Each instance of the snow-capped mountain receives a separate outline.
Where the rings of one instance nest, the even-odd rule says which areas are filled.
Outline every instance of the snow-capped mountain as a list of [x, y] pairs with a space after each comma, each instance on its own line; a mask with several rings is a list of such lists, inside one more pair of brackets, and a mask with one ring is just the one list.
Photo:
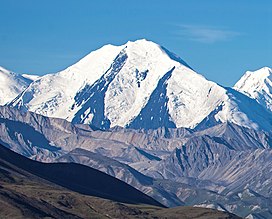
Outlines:
[[[211, 207], [236, 213], [243, 217], [271, 218], [271, 169], [272, 139], [271, 135], [272, 125], [271, 69], [264, 68], [256, 72], [247, 72], [233, 88], [226, 88], [208, 80], [196, 72], [181, 59], [161, 46], [146, 40], [139, 40], [120, 46], [107, 45], [91, 53], [75, 64], [60, 72], [39, 77], [26, 76], [22, 77], [2, 69], [0, 74], [21, 78], [30, 79], [21, 92], [8, 106], [0, 107], [0, 143], [16, 152], [33, 159], [45, 162], [71, 162], [80, 163], [100, 170], [130, 184], [168, 206], [193, 205]], [[8, 89], [16, 84], [14, 80], [1, 87]]]
[[256, 71], [247, 71], [235, 85], [234, 88], [239, 91], [242, 92], [252, 98], [255, 99], [262, 105], [270, 111], [272, 111], [272, 69], [268, 67], [264, 67]]
[[19, 74], [9, 71], [4, 68], [0, 66], [0, 105], [4, 105], [12, 100], [24, 90], [33, 80], [30, 79]]
[[166, 49], [152, 42], [145, 40], [139, 40], [134, 42], [129, 42], [121, 46], [107, 45], [91, 53], [70, 67], [58, 73], [46, 75], [36, 80], [12, 102], [11, 106], [24, 110], [29, 110], [46, 116], [66, 119], [75, 123], [91, 124], [96, 127], [104, 129], [116, 126], [135, 128], [155, 129], [161, 127], [187, 127], [191, 128], [209, 126], [228, 121], [243, 126], [257, 129], [272, 130], [272, 116], [255, 101], [232, 89], [227, 89], [208, 80], [194, 71], [181, 59]]

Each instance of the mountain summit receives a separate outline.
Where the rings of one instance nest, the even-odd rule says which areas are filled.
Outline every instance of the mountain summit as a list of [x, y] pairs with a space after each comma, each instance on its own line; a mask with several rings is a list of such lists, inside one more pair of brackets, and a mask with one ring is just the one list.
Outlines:
[[160, 127], [180, 127], [199, 128], [229, 121], [239, 125], [256, 129], [261, 128], [267, 130], [272, 128], [272, 116], [255, 101], [232, 89], [222, 87], [198, 74], [179, 57], [153, 42], [145, 40], [138, 40], [121, 46], [107, 45], [91, 53], [70, 67], [58, 73], [44, 76], [35, 81], [13, 101], [11, 105], [22, 110], [29, 110], [46, 116], [62, 118], [72, 122], [90, 124], [99, 128], [105, 129], [116, 126], [136, 128], [154, 129]]
[[270, 111], [272, 111], [272, 69], [268, 67], [264, 67], [256, 71], [250, 72], [252, 71], [247, 71], [242, 77], [235, 85], [234, 88], [239, 91], [244, 93], [250, 97], [257, 100], [258, 102]]

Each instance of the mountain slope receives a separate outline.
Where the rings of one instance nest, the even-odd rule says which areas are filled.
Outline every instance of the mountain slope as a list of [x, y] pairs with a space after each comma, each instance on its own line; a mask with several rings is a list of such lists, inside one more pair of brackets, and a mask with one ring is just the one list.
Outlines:
[[135, 187], [149, 186], [153, 184], [153, 179], [144, 175], [130, 167], [130, 166], [119, 162], [113, 159], [100, 155], [101, 154], [91, 152], [83, 149], [78, 148], [62, 156], [55, 161], [60, 162], [70, 162], [77, 163], [92, 167], [92, 168], [97, 169], [123, 181]]
[[[75, 123], [90, 124], [101, 129], [106, 129], [116, 126], [135, 128], [154, 129], [161, 127], [185, 127], [194, 128], [198, 126], [210, 126], [227, 121], [250, 128], [272, 130], [272, 116], [255, 101], [231, 89], [227, 89], [207, 80], [202, 76], [193, 71], [184, 61], [166, 49], [150, 41], [144, 40], [133, 41], [121, 46], [107, 45], [91, 53], [70, 67], [58, 73], [44, 76], [35, 81], [9, 105], [25, 111], [29, 110], [46, 116], [62, 118]], [[240, 104], [245, 102], [246, 106]]]
[[47, 164], [33, 161], [13, 152], [1, 145], [0, 146], [0, 158], [5, 161], [13, 165], [18, 166], [22, 169], [30, 173], [49, 181], [71, 190], [84, 194], [108, 199], [121, 202], [133, 204], [148, 204], [158, 206], [163, 206], [153, 199], [137, 190], [125, 183], [119, 180], [99, 171], [89, 167], [83, 165], [72, 163], [53, 163]]
[[32, 81], [32, 80], [28, 78], [23, 76], [7, 70], [0, 66], [0, 105], [4, 105], [12, 100], [26, 88]]
[[79, 91], [89, 84], [93, 84], [97, 80], [105, 73], [122, 48], [110, 45], [106, 45], [100, 49], [91, 53], [77, 63], [58, 73], [45, 75], [32, 83], [28, 89], [21, 94], [13, 105], [15, 105], [20, 108], [29, 109], [37, 113], [49, 116], [67, 119], [71, 120], [73, 118], [69, 118], [69, 111], [76, 111], [71, 109], [73, 104], [75, 103], [75, 97], [78, 91]]
[[[41, 178], [41, 175], [37, 176], [33, 173], [33, 169], [29, 171], [27, 166], [28, 160], [0, 146], [0, 184], [0, 217], [4, 219], [7, 218], [42, 218], [46, 217], [55, 218], [73, 218], [77, 219], [82, 218], [153, 218], [163, 218], [171, 216], [171, 218], [178, 218], [182, 217], [199, 219], [202, 218], [217, 219], [221, 218], [226, 219], [236, 219], [240, 218], [232, 214], [204, 208], [186, 207], [180, 207], [171, 209], [167, 209], [152, 205], [130, 205], [90, 196], [83, 195], [64, 188]], [[17, 165], [9, 160], [17, 158], [21, 161], [23, 160], [27, 162]], [[54, 168], [59, 164], [55, 164], [50, 166], [50, 171], [54, 172]], [[135, 197], [131, 196], [132, 200]]]
[[[128, 183], [167, 206], [192, 205], [198, 205], [228, 210], [244, 217], [251, 213], [260, 216], [268, 215], [271, 210], [269, 206], [271, 190], [271, 136], [267, 133], [246, 128], [230, 123], [219, 124], [210, 128], [200, 131], [181, 128], [167, 128], [163, 127], [155, 130], [146, 130], [126, 129], [118, 127], [107, 130], [93, 130], [87, 125], [74, 125], [63, 119], [49, 118], [30, 112], [23, 112], [6, 106], [0, 108], [0, 138], [6, 147], [33, 159], [49, 162], [73, 162], [82, 164], [92, 167], [116, 177]], [[248, 188], [254, 195], [255, 199], [249, 199], [244, 195], [241, 199], [238, 194], [247, 193]]]
[[250, 97], [257, 100], [258, 102], [270, 111], [272, 111], [272, 69], [267, 67], [265, 67], [256, 71], [250, 72], [252, 71], [247, 71], [235, 85], [234, 88], [239, 91], [244, 93]]

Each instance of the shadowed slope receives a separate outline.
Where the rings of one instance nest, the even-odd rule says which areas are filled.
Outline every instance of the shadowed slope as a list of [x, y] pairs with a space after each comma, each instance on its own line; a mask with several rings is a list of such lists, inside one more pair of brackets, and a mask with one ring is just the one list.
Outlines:
[[[37, 167], [37, 162], [29, 162], [29, 160], [1, 146], [0, 147], [0, 210], [0, 218], [77, 218], [146, 218], [171, 218], [220, 219], [238, 219], [239, 217], [231, 214], [210, 209], [187, 207], [181, 207], [170, 209], [162, 208], [157, 206], [147, 205], [136, 205], [124, 204], [90, 196], [83, 195], [75, 192], [70, 191], [55, 184], [34, 175], [25, 170], [32, 164], [31, 172], [35, 172], [35, 168], [39, 167], [44, 171], [43, 165], [49, 167], [45, 163]], [[55, 164], [47, 170], [57, 174], [53, 170], [57, 164]], [[126, 193], [125, 187], [122, 193]], [[123, 196], [121, 192], [118, 196]], [[63, 172], [67, 171], [64, 167]]]
[[78, 164], [72, 163], [55, 163], [47, 164], [34, 161], [30, 160], [7, 149], [3, 146], [0, 146], [0, 159], [10, 163], [19, 167], [24, 170], [49, 181], [62, 186], [69, 189], [83, 194], [95, 196], [112, 200], [126, 203], [135, 204], [149, 204], [158, 206], [162, 206], [162, 205], [150, 197], [144, 194], [125, 183], [119, 180], [101, 172], [92, 168]]

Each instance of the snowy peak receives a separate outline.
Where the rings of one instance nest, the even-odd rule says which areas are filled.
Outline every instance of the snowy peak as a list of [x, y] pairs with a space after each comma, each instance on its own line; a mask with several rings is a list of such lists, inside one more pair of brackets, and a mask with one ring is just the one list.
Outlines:
[[26, 87], [33, 81], [20, 75], [10, 71], [0, 66], [0, 105], [4, 105], [12, 100], [26, 88]]
[[[135, 41], [128, 41], [125, 45], [117, 46], [109, 44], [102, 47], [97, 50], [93, 51], [74, 64], [63, 71], [59, 72], [60, 76], [74, 77], [75, 74], [79, 77], [76, 79], [81, 79], [85, 82], [91, 84], [101, 77], [110, 67], [112, 63], [120, 53], [125, 53], [130, 58], [131, 64], [141, 66], [139, 65], [143, 65], [142, 61], [146, 60], [149, 64], [154, 62], [158, 57], [161, 61], [163, 59], [174, 60], [188, 66], [184, 61], [174, 54], [157, 44], [151, 41], [143, 39]], [[156, 61], [159, 62], [159, 60]]]
[[20, 97], [13, 101], [12, 105], [25, 110], [30, 110], [43, 115], [62, 118], [79, 123], [93, 123], [98, 126], [108, 126], [110, 120], [111, 126], [119, 125], [124, 126], [136, 117], [141, 110], [146, 104], [151, 94], [156, 87], [160, 79], [175, 66], [179, 66], [180, 70], [190, 69], [181, 63], [187, 64], [184, 61], [160, 46], [150, 41], [144, 40], [138, 40], [134, 42], [129, 42], [124, 45], [120, 46], [107, 45], [91, 53], [73, 65], [58, 73], [44, 76], [33, 82], [27, 90], [22, 93]]
[[[89, 124], [96, 128], [106, 129], [118, 126], [139, 129], [156, 129], [162, 127], [174, 128], [175, 127], [198, 128], [215, 125], [227, 121], [250, 128], [267, 130], [272, 129], [272, 116], [256, 102], [234, 90], [224, 88], [213, 82], [209, 81], [201, 75], [197, 73], [180, 58], [163, 47], [153, 42], [144, 39], [130, 42], [120, 46], [107, 45], [91, 53], [73, 65], [58, 73], [46, 75], [35, 81], [14, 100], [10, 105], [23, 110], [27, 110], [50, 117], [62, 118], [74, 123]], [[249, 104], [245, 108], [241, 102]]]
[[136, 55], [143, 58], [144, 57], [151, 62], [154, 57], [156, 58], [157, 57], [164, 56], [165, 59], [166, 57], [171, 60], [174, 61], [178, 62], [183, 65], [190, 68], [190, 66], [183, 60], [178, 56], [165, 48], [151, 41], [145, 39], [141, 39], [139, 40], [133, 41], [129, 41], [124, 45], [128, 53]]
[[[188, 119], [185, 115], [189, 110], [194, 109], [191, 113], [194, 114], [196, 109], [203, 105], [200, 98], [211, 90], [211, 98], [217, 90], [210, 88], [216, 85], [206, 80], [204, 77], [191, 70], [185, 62], [175, 56], [175, 60], [173, 60], [174, 54], [167, 51], [160, 46], [152, 42], [144, 40], [139, 40], [134, 42], [128, 42], [113, 62], [105, 74], [97, 81], [92, 85], [86, 85], [76, 96], [77, 101], [76, 107], [81, 108], [76, 114], [72, 121], [78, 123], [86, 123], [90, 122], [94, 125], [101, 128], [107, 128], [117, 126], [139, 128], [158, 128], [163, 126], [170, 127], [175, 127], [175, 122], [179, 126], [193, 126], [202, 120], [204, 116], [208, 115], [210, 106], [205, 105], [206, 107], [200, 116], [191, 121], [192, 115]], [[183, 107], [179, 102], [186, 102]], [[210, 101], [215, 105], [218, 101]], [[202, 89], [206, 89], [203, 95]], [[178, 111], [183, 111], [180, 115]], [[195, 97], [192, 96], [197, 93]]]
[[175, 53], [171, 52], [164, 47], [157, 44], [151, 41], [144, 39], [139, 39], [141, 40], [132, 41], [128, 41], [124, 46], [129, 54], [138, 56], [142, 58], [144, 57], [151, 62], [154, 57], [156, 58], [156, 56], [161, 57], [161, 56], [172, 61], [178, 62], [178, 63], [183, 65], [189, 68], [191, 68], [188, 64], [177, 55]]
[[245, 92], [251, 93], [255, 91], [256, 92], [262, 90], [268, 84], [266, 83], [271, 84], [272, 76], [272, 69], [268, 67], [264, 67], [256, 71], [247, 71], [235, 85], [234, 87], [237, 89], [239, 89]]
[[272, 69], [268, 67], [264, 67], [256, 71], [250, 72], [252, 71], [247, 71], [242, 77], [235, 85], [234, 88], [239, 91], [242, 92], [252, 98], [257, 100], [263, 106], [270, 111], [272, 111]]

